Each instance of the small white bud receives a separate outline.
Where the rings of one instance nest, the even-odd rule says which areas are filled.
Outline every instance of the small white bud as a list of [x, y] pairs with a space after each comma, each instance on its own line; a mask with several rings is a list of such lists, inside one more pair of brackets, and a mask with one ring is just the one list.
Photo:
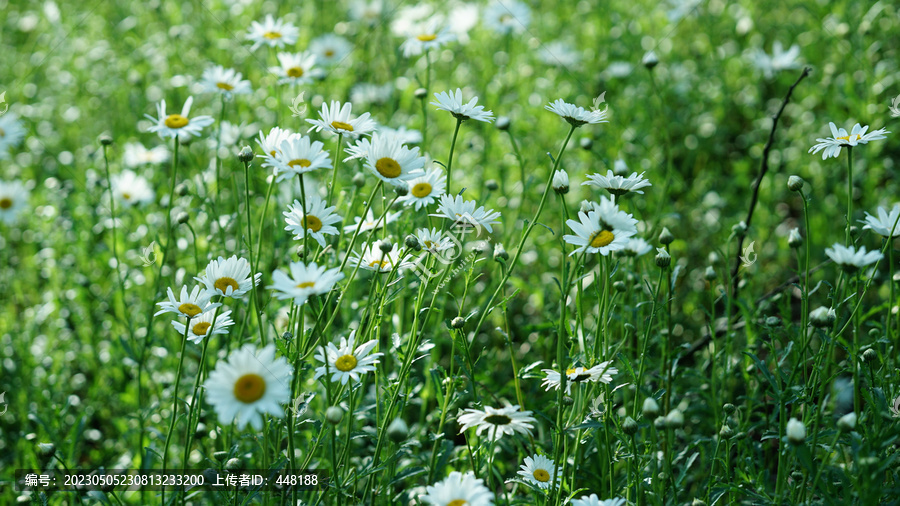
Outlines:
[[556, 193], [561, 194], [565, 194], [569, 192], [569, 178], [567, 173], [563, 170], [557, 170], [554, 174], [552, 180], [552, 187]]
[[843, 416], [837, 421], [837, 428], [843, 432], [847, 432], [851, 431], [856, 428], [857, 416], [855, 412], [851, 412]]
[[795, 445], [799, 445], [804, 443], [807, 435], [805, 426], [802, 422], [792, 417], [787, 423], [786, 428], [786, 435], [789, 442]]

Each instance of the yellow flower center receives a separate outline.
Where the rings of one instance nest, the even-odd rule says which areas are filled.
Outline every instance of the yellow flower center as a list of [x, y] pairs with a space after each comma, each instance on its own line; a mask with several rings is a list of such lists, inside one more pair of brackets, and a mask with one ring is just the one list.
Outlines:
[[427, 42], [432, 41], [436, 39], [436, 34], [422, 34], [417, 36], [418, 41]]
[[225, 91], [230, 91], [234, 89], [234, 88], [235, 87], [228, 83], [224, 82], [217, 82], [216, 87]]
[[268, 31], [263, 34], [263, 37], [267, 39], [272, 40], [280, 39], [283, 35], [279, 32], [275, 31]]
[[413, 186], [411, 190], [412, 195], [418, 198], [423, 198], [429, 195], [432, 191], [432, 187], [429, 183], [425, 182], [421, 182]]
[[11, 199], [7, 197], [2, 197], [4, 198], [0, 198], [0, 209], [8, 209], [12, 207], [13, 203], [12, 199]]
[[214, 282], [214, 288], [224, 294], [228, 293], [226, 288], [231, 287], [233, 291], [237, 291], [239, 288], [239, 284], [233, 279], [229, 277], [221, 277]]
[[455, 499], [447, 503], [447, 506], [463, 506], [470, 503], [463, 499]]
[[0, 128], [0, 137], [4, 137], [6, 136], [5, 131], [4, 129]]
[[276, 156], [277, 152], [277, 151], [273, 149], [273, 150], [270, 151], [270, 155], [273, 157]]
[[[583, 371], [573, 378], [569, 378], [573, 381], [578, 382], [588, 379], [591, 376]], [[567, 368], [566, 373], [567, 377], [573, 374], [576, 374], [577, 370], [576, 368]]]
[[312, 288], [316, 285], [314, 281], [305, 281], [307, 282], [302, 282], [296, 285], [296, 288], [302, 288], [300, 289], [307, 288]]
[[211, 325], [211, 323], [207, 322], [200, 322], [193, 326], [192, 331], [195, 335], [202, 336], [207, 334], [207, 332]]
[[318, 232], [323, 227], [321, 220], [317, 217], [313, 215], [306, 215], [303, 219], [304, 227], [314, 232]]
[[590, 246], [593, 248], [599, 248], [604, 247], [612, 243], [615, 238], [614, 234], [610, 231], [606, 230], [602, 230], [593, 235], [590, 242]]
[[401, 173], [401, 168], [398, 162], [393, 159], [388, 157], [385, 157], [378, 160], [375, 165], [376, 169], [383, 177], [391, 179], [398, 177]]
[[331, 57], [334, 56], [335, 52], [335, 51], [331, 49], [328, 49], [324, 51], [324, 55], [327, 57]]
[[171, 114], [165, 119], [164, 123], [166, 127], [174, 129], [179, 129], [184, 127], [189, 124], [189, 119], [179, 114]]
[[265, 394], [266, 388], [266, 382], [262, 377], [256, 374], [251, 373], [241, 376], [235, 383], [233, 393], [236, 399], [244, 403], [249, 404], [259, 400]]
[[339, 121], [333, 121], [331, 124], [333, 128], [340, 129], [352, 132], [354, 129], [352, 125], [351, 124]]
[[378, 268], [383, 269], [390, 264], [386, 261], [374, 260], [373, 261], [369, 263], [369, 267], [373, 267], [377, 266]]
[[339, 357], [335, 362], [335, 367], [339, 370], [343, 372], [347, 372], [353, 370], [357, 364], [357, 360], [355, 356], [349, 354]]
[[124, 192], [122, 194], [122, 198], [125, 200], [130, 200], [131, 198], [131, 197], [130, 193]]
[[503, 14], [499, 19], [499, 21], [502, 23], [506, 23], [510, 21], [511, 20], [511, 16], [507, 14]]
[[857, 134], [845, 136], [840, 137], [836, 137], [837, 140], [843, 140], [849, 142], [850, 142], [851, 137], [855, 136], [857, 141], [861, 139], [861, 135]]
[[424, 243], [426, 249], [431, 249], [434, 247], [434, 243], [433, 242], [429, 240], [425, 240]]
[[311, 166], [311, 161], [307, 159], [294, 159], [287, 163], [288, 166], [293, 167], [299, 166], [304, 168], [307, 167]]
[[538, 481], [544, 483], [548, 482], [550, 478], [548, 471], [542, 469], [538, 469], [533, 472], [533, 477]]
[[288, 69], [287, 69], [286, 73], [288, 77], [294, 78], [298, 78], [303, 76], [304, 74], [304, 70], [300, 67], [292, 67]]
[[192, 318], [196, 316], [201, 313], [201, 308], [193, 303], [183, 303], [177, 308], [180, 312]]
[[490, 415], [484, 418], [484, 421], [496, 425], [506, 425], [510, 424], [512, 420], [509, 416], [503, 415], [498, 415]]

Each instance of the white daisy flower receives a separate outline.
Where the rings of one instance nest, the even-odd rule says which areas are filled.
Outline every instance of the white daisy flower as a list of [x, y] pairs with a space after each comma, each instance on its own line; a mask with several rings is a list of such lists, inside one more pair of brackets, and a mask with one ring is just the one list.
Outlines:
[[317, 61], [323, 65], [330, 66], [341, 62], [351, 51], [353, 47], [349, 41], [343, 37], [333, 34], [326, 34], [312, 40], [309, 45], [309, 51], [317, 57]]
[[376, 132], [372, 137], [371, 144], [366, 155], [365, 167], [378, 178], [387, 183], [397, 186], [402, 185], [406, 180], [420, 175], [426, 159], [419, 155], [419, 147], [410, 148], [404, 145], [397, 139], [391, 136], [384, 136]]
[[[194, 318], [190, 319], [187, 339], [195, 344], [201, 342], [205, 337], [220, 334], [228, 334], [228, 327], [234, 325], [234, 321], [230, 317], [231, 311], [229, 310], [216, 315], [214, 310], [208, 311]], [[175, 329], [180, 335], [184, 335], [185, 329], [185, 324], [174, 320], [172, 324]]]
[[211, 294], [206, 291], [201, 290], [201, 286], [196, 285], [189, 294], [186, 286], [182, 286], [180, 296], [176, 298], [171, 288], [167, 288], [168, 298], [169, 300], [157, 303], [162, 309], [153, 315], [156, 316], [165, 313], [172, 313], [189, 318], [193, 318], [222, 305], [221, 303], [210, 303]]
[[296, 305], [304, 305], [310, 296], [328, 293], [336, 283], [344, 278], [344, 274], [337, 268], [328, 269], [324, 266], [320, 266], [313, 262], [307, 265], [301, 262], [293, 262], [289, 264], [290, 276], [279, 270], [274, 271], [272, 276], [273, 285], [266, 287], [275, 291], [274, 296], [279, 299], [292, 299]]
[[516, 0], [493, 0], [486, 8], [483, 16], [483, 20], [486, 27], [497, 33], [504, 35], [510, 33], [521, 33], [527, 28], [530, 23], [531, 17], [531, 9], [525, 4]]
[[589, 124], [608, 123], [607, 116], [608, 118], [607, 109], [599, 110], [587, 111], [583, 108], [565, 102], [561, 98], [544, 107], [546, 109], [558, 115], [575, 127], [579, 127], [585, 124]]
[[391, 98], [394, 88], [393, 83], [387, 83], [383, 85], [378, 85], [370, 83], [360, 83], [353, 86], [350, 94], [351, 102], [356, 104], [369, 105], [375, 104], [380, 105], [387, 103]]
[[402, 256], [397, 244], [392, 244], [392, 249], [387, 252], [383, 252], [379, 247], [380, 241], [374, 242], [363, 246], [360, 253], [354, 252], [350, 258], [353, 263], [359, 264], [360, 268], [381, 273], [388, 273], [394, 270], [395, 265], [399, 271], [408, 268], [412, 266], [409, 255]]
[[120, 174], [111, 175], [112, 193], [117, 202], [121, 203], [124, 207], [128, 207], [150, 203], [154, 200], [154, 192], [149, 183], [148, 180], [128, 169], [124, 169]]
[[563, 194], [569, 192], [569, 178], [567, 172], [564, 170], [556, 170], [554, 173], [551, 184], [552, 188], [558, 193], [562, 193]]
[[487, 431], [488, 438], [496, 440], [505, 435], [514, 435], [518, 433], [524, 435], [530, 435], [536, 420], [531, 415], [532, 411], [521, 411], [519, 405], [508, 405], [502, 408], [496, 408], [485, 406], [481, 409], [468, 409], [460, 411], [457, 417], [457, 421], [461, 425], [460, 434], [471, 428], [476, 428], [476, 435], [480, 436], [482, 432]]
[[360, 229], [360, 233], [366, 232], [372, 230], [377, 230], [397, 220], [400, 216], [401, 212], [394, 213], [388, 212], [382, 219], [378, 220], [370, 208], [367, 213], [365, 220], [360, 217], [354, 217], [354, 224], [348, 225], [343, 228], [344, 233], [351, 233], [355, 232], [361, 220], [363, 222]]
[[362, 375], [376, 370], [375, 364], [379, 363], [378, 358], [384, 353], [370, 353], [377, 345], [377, 340], [372, 340], [355, 347], [355, 330], [350, 333], [349, 339], [342, 337], [339, 346], [329, 342], [324, 352], [320, 349], [315, 358], [324, 365], [316, 368], [315, 379], [331, 374], [330, 381], [346, 385], [350, 380], [359, 381]]
[[484, 206], [476, 208], [476, 203], [474, 200], [464, 201], [462, 195], [451, 196], [444, 193], [441, 198], [437, 213], [428, 215], [453, 220], [455, 225], [477, 227], [484, 227], [489, 233], [493, 232], [492, 225], [500, 222], [496, 219], [501, 216], [501, 212], [496, 212], [492, 209], [486, 210]]
[[586, 214], [579, 213], [579, 221], [569, 219], [566, 223], [576, 235], [563, 235], [564, 242], [577, 246], [570, 256], [584, 251], [588, 254], [600, 253], [606, 257], [611, 252], [623, 249], [628, 238], [636, 234], [636, 229], [631, 216], [621, 211], [603, 214], [599, 211], [591, 211]]
[[234, 95], [241, 94], [248, 94], [252, 92], [250, 81], [242, 79], [242, 74], [232, 69], [226, 69], [224, 66], [219, 65], [210, 67], [203, 71], [201, 79], [201, 84], [206, 92], [222, 94], [229, 98]]
[[434, 93], [437, 102], [430, 102], [431, 105], [435, 105], [438, 110], [449, 111], [456, 119], [464, 121], [470, 119], [489, 123], [494, 120], [492, 111], [485, 111], [483, 106], [476, 105], [479, 97], [474, 97], [467, 103], [463, 103], [461, 88], [457, 88], [455, 92], [446, 92]]
[[412, 129], [408, 129], [402, 125], [396, 129], [388, 127], [381, 127], [379, 130], [379, 134], [393, 137], [403, 144], [416, 144], [422, 141], [422, 134], [418, 130]]
[[482, 479], [477, 479], [471, 471], [464, 474], [458, 471], [453, 471], [447, 478], [426, 488], [425, 493], [418, 498], [423, 502], [436, 506], [494, 506], [494, 494], [485, 486]]
[[[612, 361], [606, 361], [589, 368], [580, 366], [567, 368], [566, 373], [567, 378], [566, 387], [566, 394], [569, 394], [573, 383], [577, 383], [590, 382], [594, 383], [598, 382], [608, 384], [612, 382], [612, 375], [617, 374], [618, 370], [611, 366]], [[546, 376], [542, 381], [542, 384], [548, 392], [552, 387], [555, 391], [559, 389], [561, 381], [559, 370], [549, 369], [542, 369]]]
[[588, 185], [600, 189], [605, 189], [610, 193], [617, 196], [621, 196], [631, 192], [643, 194], [642, 188], [652, 186], [648, 179], [644, 178], [644, 171], [639, 176], [635, 171], [628, 177], [617, 175], [611, 170], [604, 176], [600, 174], [592, 174], [587, 176], [589, 180], [582, 183], [582, 185]]
[[24, 138], [26, 132], [19, 117], [14, 112], [8, 112], [0, 116], [0, 160], [10, 159], [9, 153], [10, 149], [18, 146]]
[[306, 119], [307, 122], [313, 125], [308, 131], [314, 130], [318, 132], [323, 130], [337, 134], [342, 134], [351, 138], [355, 139], [363, 135], [367, 135], [375, 131], [377, 124], [374, 120], [370, 119], [370, 114], [367, 112], [356, 118], [351, 118], [352, 106], [350, 102], [342, 104], [338, 101], [331, 101], [330, 108], [328, 103], [323, 103], [322, 109], [319, 113], [319, 119]]
[[900, 236], [900, 204], [895, 204], [889, 214], [884, 207], [879, 206], [877, 209], [878, 218], [867, 213], [866, 216], [864, 229], [870, 229], [884, 237], [895, 237]]
[[14, 181], [8, 182], [0, 180], [0, 221], [9, 224], [15, 222], [19, 215], [27, 206], [30, 192], [27, 189], [24, 184], [19, 181]]
[[407, 180], [407, 184], [409, 190], [407, 194], [399, 198], [398, 200], [408, 206], [414, 206], [417, 211], [431, 204], [438, 198], [446, 192], [446, 177], [443, 170], [439, 169], [433, 169], [421, 175]]
[[278, 52], [277, 57], [279, 62], [278, 66], [269, 67], [270, 72], [279, 77], [279, 84], [301, 85], [310, 84], [315, 76], [314, 67], [317, 61], [317, 56], [309, 52], [296, 53]]
[[622, 250], [621, 250], [625, 256], [634, 257], [642, 256], [647, 253], [653, 250], [653, 247], [648, 242], [641, 238], [632, 237], [627, 240]]
[[537, 56], [544, 64], [559, 67], [571, 67], [579, 64], [582, 57], [581, 53], [569, 44], [562, 41], [552, 41], [542, 46]]
[[834, 123], [830, 121], [829, 125], [832, 133], [832, 138], [817, 138], [819, 143], [810, 148], [808, 152], [814, 154], [823, 151], [822, 159], [824, 160], [830, 157], [838, 157], [842, 147], [852, 147], [861, 144], [865, 144], [872, 140], [879, 140], [887, 138], [884, 134], [891, 133], [883, 128], [867, 133], [868, 126], [862, 127], [857, 122], [852, 128], [849, 134], [842, 128], [838, 129]]
[[349, 12], [351, 19], [361, 22], [371, 27], [381, 20], [384, 4], [383, 0], [352, 0]]
[[251, 277], [251, 267], [248, 260], [235, 255], [227, 259], [221, 256], [216, 260], [211, 260], [207, 266], [204, 276], [194, 278], [204, 285], [207, 293], [211, 297], [215, 295], [220, 295], [233, 298], [239, 298], [250, 291], [253, 287], [259, 284], [261, 274], [258, 273]]
[[319, 141], [312, 141], [310, 137], [299, 134], [292, 134], [278, 145], [274, 158], [275, 164], [275, 172], [278, 182], [321, 168], [330, 168], [332, 163], [328, 152], [323, 150], [324, 144]]
[[287, 129], [283, 129], [279, 127], [273, 127], [268, 134], [264, 134], [263, 131], [259, 131], [259, 136], [256, 141], [264, 153], [256, 156], [265, 159], [261, 166], [276, 168], [278, 164], [276, 157], [282, 142], [293, 135], [291, 131]]
[[596, 494], [592, 494], [589, 496], [585, 495], [578, 499], [572, 499], [570, 503], [571, 506], [625, 506], [628, 502], [622, 498], [617, 498], [604, 500], [600, 500]]
[[200, 136], [203, 128], [212, 124], [215, 121], [209, 116], [198, 116], [192, 119], [188, 118], [193, 101], [192, 95], [185, 102], [182, 109], [181, 114], [166, 114], [166, 103], [164, 99], [157, 105], [158, 117], [155, 118], [149, 115], [145, 115], [146, 118], [156, 123], [147, 130], [158, 133], [161, 138], [173, 138], [178, 137], [180, 141], [186, 139], [192, 136]]
[[217, 413], [219, 422], [224, 425], [230, 425], [233, 420], [241, 431], [249, 424], [257, 432], [262, 429], [264, 415], [269, 414], [276, 418], [283, 418], [285, 411], [282, 405], [290, 402], [293, 371], [285, 357], [276, 357], [276, 348], [271, 344], [261, 349], [251, 344], [246, 344], [241, 349], [233, 351], [225, 362], [219, 362], [203, 385], [207, 392], [206, 398]]
[[525, 457], [524, 462], [518, 474], [523, 477], [525, 481], [541, 489], [549, 489], [555, 485], [555, 473], [556, 469], [554, 461], [542, 455], [535, 454], [534, 457]]
[[445, 44], [456, 39], [455, 35], [449, 31], [448, 27], [443, 25], [438, 19], [433, 19], [413, 28], [411, 35], [402, 43], [401, 48], [403, 56], [407, 58], [420, 55], [425, 52], [434, 49], [438, 49]]
[[354, 144], [348, 146], [345, 151], [349, 156], [343, 160], [345, 162], [356, 159], [362, 159], [366, 158], [371, 147], [371, 140], [366, 137], [362, 137], [357, 139]]
[[279, 19], [274, 19], [272, 15], [267, 15], [263, 23], [253, 21], [246, 39], [253, 42], [251, 49], [253, 52], [262, 45], [266, 45], [270, 47], [281, 48], [287, 45], [292, 45], [296, 43], [299, 35], [299, 29], [292, 24]]
[[794, 43], [786, 52], [780, 41], [775, 41], [772, 47], [773, 53], [770, 57], [763, 49], [757, 49], [751, 53], [751, 58], [756, 67], [764, 74], [766, 78], [771, 78], [775, 73], [783, 70], [794, 69], [799, 67], [797, 60], [800, 54], [800, 47]]
[[439, 253], [457, 246], [450, 238], [446, 236], [437, 228], [433, 228], [430, 230], [426, 228], [415, 229], [414, 234], [422, 248], [431, 253]]
[[852, 272], [876, 262], [883, 258], [883, 254], [878, 251], [867, 251], [864, 246], [857, 249], [853, 246], [846, 247], [836, 242], [831, 248], [826, 248], [825, 253], [830, 259], [847, 271]]
[[126, 167], [135, 168], [149, 164], [161, 164], [169, 160], [169, 151], [164, 145], [157, 146], [148, 150], [141, 143], [126, 143], [124, 147], [123, 162]]
[[325, 235], [336, 235], [340, 232], [333, 224], [340, 222], [343, 218], [334, 212], [336, 207], [328, 207], [322, 198], [314, 194], [307, 195], [305, 209], [300, 201], [294, 200], [293, 206], [288, 206], [288, 211], [283, 213], [287, 225], [284, 229], [294, 233], [294, 239], [301, 240], [307, 235], [316, 240], [321, 247], [325, 247]]

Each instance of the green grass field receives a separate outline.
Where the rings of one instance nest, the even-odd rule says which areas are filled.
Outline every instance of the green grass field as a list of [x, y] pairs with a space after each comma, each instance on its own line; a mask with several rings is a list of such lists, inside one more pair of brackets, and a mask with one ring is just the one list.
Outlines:
[[896, 237], [900, 235], [897, 170], [900, 99], [900, 10], [890, 2], [807, 2], [474, 0], [470, 2], [205, 0], [166, 2], [0, 0], [0, 416], [0, 504], [538, 505], [895, 504], [899, 492], [900, 376]]

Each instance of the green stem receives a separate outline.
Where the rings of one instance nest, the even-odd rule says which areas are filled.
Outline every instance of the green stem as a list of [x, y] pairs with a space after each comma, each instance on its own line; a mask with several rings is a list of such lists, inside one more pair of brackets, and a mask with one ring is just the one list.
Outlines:
[[452, 176], [452, 172], [453, 158], [455, 146], [461, 124], [463, 120], [462, 118], [457, 118], [457, 120], [452, 139], [451, 144], [448, 160], [447, 169], [447, 194], [452, 196], [451, 185], [453, 181]]
[[[336, 176], [338, 169], [341, 153], [342, 141], [343, 137], [343, 133], [339, 133], [337, 143], [335, 154], [331, 184], [329, 188], [328, 197], [328, 202], [331, 203], [333, 198], [333, 195], [336, 183]], [[302, 184], [302, 174], [301, 177], [301, 192], [303, 191]], [[304, 211], [305, 209], [305, 199], [304, 201]]]
[[[168, 469], [168, 452], [171, 442], [178, 411], [178, 391], [181, 379], [188, 333], [190, 326], [191, 318], [188, 318], [185, 324], [185, 331], [183, 336], [178, 368], [176, 374], [176, 379], [173, 392], [173, 402], [172, 415], [164, 446], [162, 465], [163, 469]], [[165, 504], [165, 488], [162, 491], [162, 504]], [[182, 466], [183, 468], [186, 463], [183, 463]]]

